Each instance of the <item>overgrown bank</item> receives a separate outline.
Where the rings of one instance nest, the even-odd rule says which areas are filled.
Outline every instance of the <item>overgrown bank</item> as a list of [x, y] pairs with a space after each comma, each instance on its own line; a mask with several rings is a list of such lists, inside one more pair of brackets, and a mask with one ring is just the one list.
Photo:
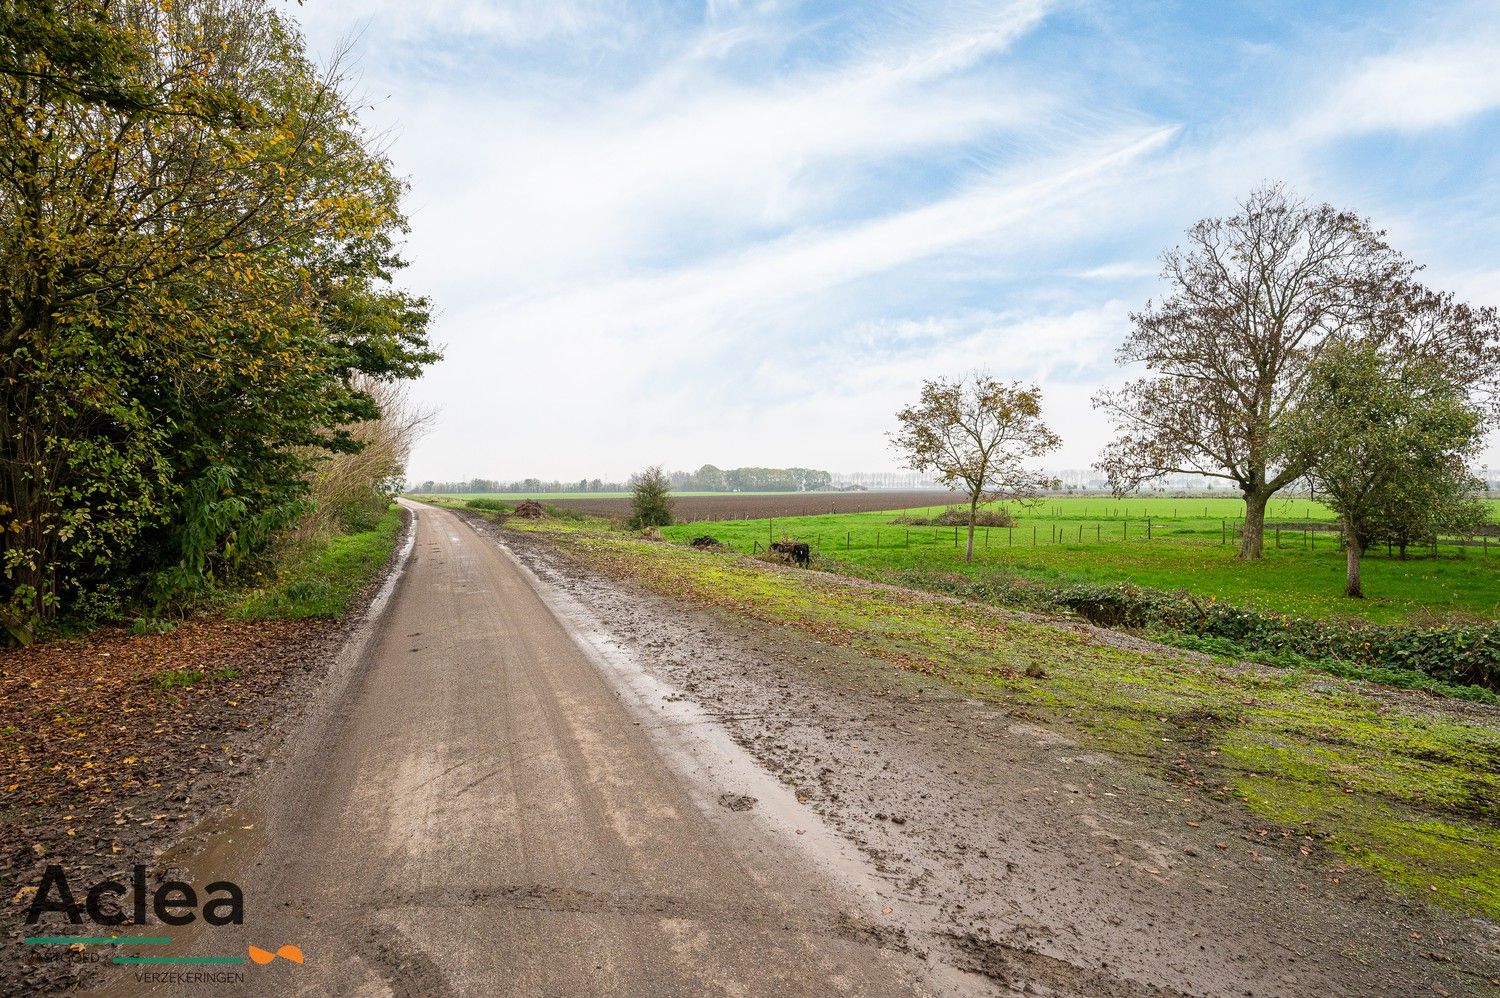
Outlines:
[[1339, 865], [1358, 864], [1381, 875], [1400, 890], [1468, 912], [1500, 919], [1500, 710], [1378, 689], [1300, 668], [1270, 670], [1110, 637], [1091, 628], [1020, 616], [991, 605], [772, 566], [729, 553], [700, 551], [544, 521], [516, 526], [547, 531], [587, 562], [690, 605], [724, 610], [770, 624], [800, 628], [827, 643], [850, 646], [898, 666], [933, 675], [965, 693], [1040, 715], [1078, 731], [1081, 737], [1199, 791], [1237, 800], [1281, 835], [1296, 837], [1308, 851], [1330, 856], [1329, 883], [1337, 887]]
[[[1500, 705], [1500, 623], [1428, 627], [1368, 624], [1352, 619], [1319, 619], [1277, 614], [1127, 584], [1107, 585], [1087, 584], [1051, 585], [995, 572], [979, 578], [914, 569], [897, 573], [891, 582], [1000, 605], [1040, 611], [1073, 613], [1099, 626], [1147, 631], [1156, 639], [1200, 651], [1245, 658], [1272, 665], [1301, 667]], [[835, 562], [832, 567], [846, 574], [872, 576], [857, 566]]]

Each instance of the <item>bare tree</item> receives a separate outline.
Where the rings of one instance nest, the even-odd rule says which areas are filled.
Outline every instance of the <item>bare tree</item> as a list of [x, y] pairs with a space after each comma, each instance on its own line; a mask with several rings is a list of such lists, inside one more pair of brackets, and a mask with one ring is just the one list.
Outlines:
[[1165, 253], [1163, 276], [1172, 286], [1168, 297], [1131, 316], [1134, 328], [1117, 356], [1120, 364], [1143, 363], [1150, 375], [1096, 397], [1094, 404], [1111, 415], [1118, 436], [1098, 464], [1119, 494], [1168, 473], [1198, 474], [1231, 480], [1245, 497], [1246, 511], [1240, 558], [1260, 558], [1266, 503], [1274, 493], [1300, 477], [1307, 468], [1287, 459], [1280, 431], [1294, 406], [1309, 365], [1327, 338], [1388, 325], [1388, 289], [1406, 285], [1416, 269], [1362, 219], [1327, 205], [1313, 207], [1292, 198], [1278, 185], [1254, 190], [1233, 217], [1200, 220], [1188, 232], [1189, 246]]
[[1058, 483], [1026, 468], [1022, 462], [1056, 449], [1062, 441], [1041, 420], [1041, 393], [1037, 387], [999, 381], [978, 372], [965, 379], [924, 381], [920, 401], [896, 414], [902, 428], [892, 436], [892, 445], [905, 456], [906, 466], [918, 472], [932, 472], [938, 480], [953, 487], [962, 486], [970, 499], [966, 561], [972, 561], [977, 510], [982, 503], [999, 500], [1030, 502]]

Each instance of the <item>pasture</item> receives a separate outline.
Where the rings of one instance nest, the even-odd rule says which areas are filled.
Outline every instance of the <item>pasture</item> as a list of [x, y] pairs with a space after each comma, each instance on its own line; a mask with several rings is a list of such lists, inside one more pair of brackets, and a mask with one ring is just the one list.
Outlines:
[[907, 570], [958, 573], [973, 578], [998, 573], [1053, 583], [1130, 583], [1167, 591], [1184, 590], [1197, 596], [1278, 613], [1317, 617], [1358, 616], [1377, 622], [1500, 618], [1500, 537], [1460, 546], [1454, 538], [1403, 560], [1372, 549], [1363, 561], [1367, 599], [1358, 602], [1341, 596], [1345, 563], [1330, 510], [1303, 497], [1272, 500], [1263, 561], [1239, 561], [1235, 531], [1244, 506], [1235, 498], [1052, 498], [1033, 508], [1013, 508], [1015, 527], [978, 528], [974, 564], [963, 562], [964, 528], [899, 525], [897, 517], [936, 516], [946, 507], [682, 523], [662, 529], [667, 539], [683, 544], [704, 533], [741, 552], [764, 551], [771, 540], [794, 539], [812, 544], [815, 558], [834, 570], [880, 579], [895, 579]]

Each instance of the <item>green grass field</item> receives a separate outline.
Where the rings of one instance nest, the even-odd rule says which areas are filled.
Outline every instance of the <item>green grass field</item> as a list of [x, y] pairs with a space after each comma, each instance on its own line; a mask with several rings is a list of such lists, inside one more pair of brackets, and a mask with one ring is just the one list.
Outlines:
[[[1237, 560], [1234, 530], [1244, 504], [1233, 498], [1204, 499], [1079, 497], [1051, 499], [1034, 508], [1016, 510], [1016, 527], [979, 529], [974, 564], [963, 563], [963, 528], [905, 527], [890, 522], [898, 516], [932, 516], [942, 509], [691, 523], [666, 528], [663, 535], [678, 543], [706, 533], [740, 551], [764, 550], [769, 540], [789, 537], [808, 542], [829, 567], [873, 578], [889, 578], [905, 569], [956, 572], [972, 577], [998, 572], [1049, 582], [1129, 582], [1157, 589], [1176, 590], [1279, 613], [1318, 616], [1356, 615], [1378, 622], [1404, 621], [1423, 616], [1500, 618], [1500, 543], [1478, 548], [1441, 544], [1436, 555], [1416, 551], [1405, 561], [1372, 550], [1364, 560], [1365, 601], [1342, 597], [1345, 562], [1336, 534], [1287, 529], [1266, 531], [1266, 557], [1258, 563]], [[1305, 499], [1277, 499], [1268, 511], [1268, 522], [1334, 522], [1328, 508]]]

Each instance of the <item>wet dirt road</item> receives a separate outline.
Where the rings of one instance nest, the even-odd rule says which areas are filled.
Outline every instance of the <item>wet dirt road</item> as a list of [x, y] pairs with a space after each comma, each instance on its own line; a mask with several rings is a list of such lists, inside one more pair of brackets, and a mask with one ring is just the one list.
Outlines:
[[[1376, 879], [1280, 839], [1240, 810], [1131, 761], [1088, 750], [1067, 729], [963, 697], [934, 680], [788, 630], [685, 604], [602, 573], [559, 540], [415, 505], [407, 566], [332, 667], [294, 739], [240, 803], [159, 862], [197, 885], [226, 878], [244, 886], [247, 912], [243, 927], [173, 929], [170, 953], [231, 954], [297, 944], [306, 963], [242, 964], [228, 993], [389, 995], [1030, 994], [1087, 998], [1491, 993], [1500, 971], [1500, 925], [1448, 915], [1387, 893]], [[113, 994], [142, 994], [136, 973], [113, 979]], [[170, 977], [154, 993], [184, 993]]]
[[[244, 989], [257, 994], [540, 995], [814, 994], [916, 994], [967, 989], [961, 980], [935, 984], [921, 959], [878, 946], [881, 900], [824, 867], [796, 835], [797, 814], [773, 828], [760, 809], [745, 812], [668, 761], [675, 735], [652, 729], [673, 725], [633, 703], [543, 601], [528, 574], [508, 553], [450, 512], [414, 505], [415, 541], [405, 572], [341, 691], [258, 800], [227, 816], [205, 850], [182, 861], [199, 883], [227, 875], [246, 889], [245, 926], [204, 929], [179, 938], [193, 952], [246, 953], [245, 945], [301, 947], [305, 964], [243, 965]], [[138, 980], [116, 979], [113, 991], [137, 993]]]

